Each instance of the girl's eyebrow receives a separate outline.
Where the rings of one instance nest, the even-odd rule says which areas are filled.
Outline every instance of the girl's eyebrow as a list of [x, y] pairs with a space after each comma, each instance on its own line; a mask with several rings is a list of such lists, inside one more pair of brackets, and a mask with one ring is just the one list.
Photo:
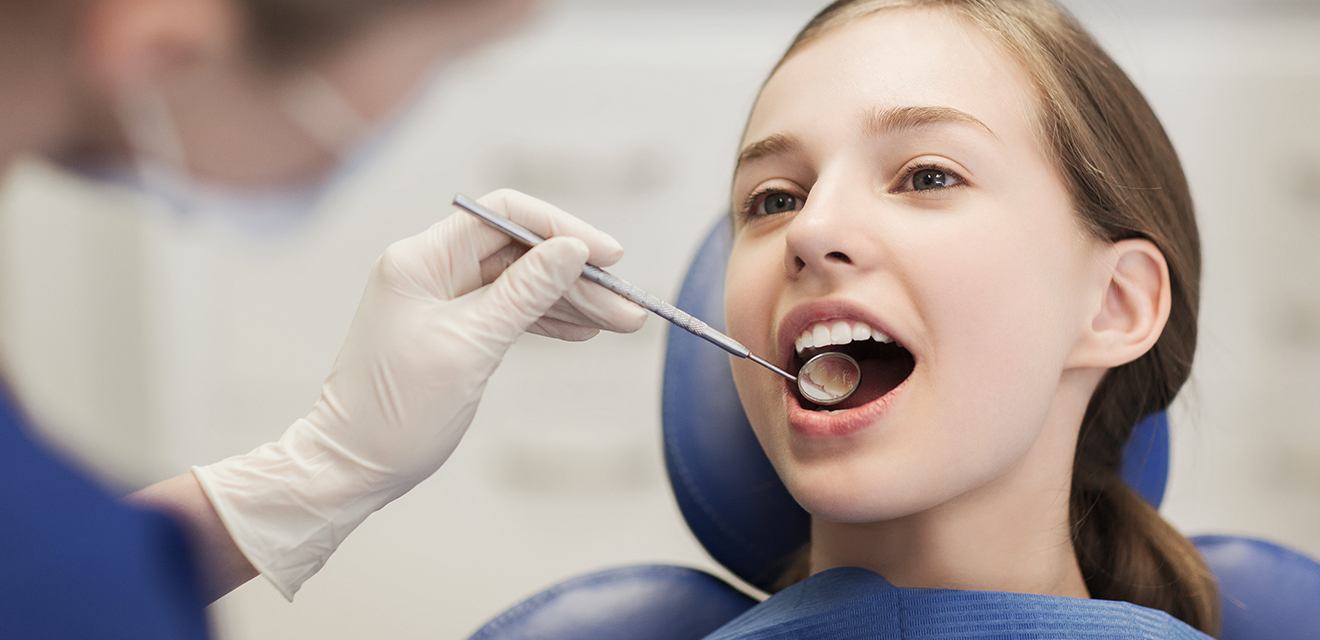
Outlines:
[[[903, 106], [899, 107], [877, 107], [865, 113], [863, 119], [863, 129], [868, 136], [876, 136], [890, 132], [910, 130], [939, 124], [960, 123], [975, 125], [997, 140], [998, 136], [984, 122], [968, 113], [955, 108], [944, 106]], [[789, 134], [777, 133], [746, 146], [739, 154], [735, 167], [735, 176], [745, 164], [768, 157], [790, 154], [799, 151], [802, 146], [799, 139]]]
[[877, 107], [864, 114], [864, 131], [869, 135], [874, 136], [896, 131], [909, 130], [938, 124], [961, 123], [976, 125], [998, 141], [998, 136], [983, 122], [970, 114], [952, 107], [942, 106], [903, 106], [899, 107]]
[[796, 137], [786, 134], [776, 133], [745, 147], [739, 154], [735, 167], [735, 175], [746, 164], [766, 157], [789, 154], [800, 150], [802, 145]]

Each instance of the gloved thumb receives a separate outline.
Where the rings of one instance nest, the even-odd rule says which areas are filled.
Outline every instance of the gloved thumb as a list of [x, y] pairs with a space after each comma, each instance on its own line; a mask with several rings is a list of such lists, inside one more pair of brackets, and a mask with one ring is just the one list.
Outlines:
[[565, 295], [578, 279], [588, 259], [589, 249], [585, 242], [573, 237], [560, 236], [550, 238], [531, 249], [507, 268], [484, 292], [483, 301], [493, 316], [491, 320], [498, 325], [507, 342], [513, 342]]

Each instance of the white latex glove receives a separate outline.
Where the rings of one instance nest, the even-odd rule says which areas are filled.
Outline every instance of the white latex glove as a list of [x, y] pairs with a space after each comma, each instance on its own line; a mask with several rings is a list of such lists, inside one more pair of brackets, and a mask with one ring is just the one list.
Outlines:
[[587, 260], [604, 267], [620, 260], [623, 249], [611, 237], [559, 209], [518, 192], [504, 190], [481, 198], [481, 203], [550, 239], [528, 252], [471, 215], [459, 210], [421, 234], [392, 244], [377, 261], [343, 347], [310, 414], [294, 423], [279, 441], [193, 471], [237, 545], [254, 567], [290, 599], [306, 579], [316, 573], [346, 536], [368, 516], [434, 473], [452, 453], [473, 417], [488, 380], [509, 347], [526, 331], [573, 341], [589, 339], [601, 329], [632, 333], [644, 324], [644, 310], [579, 277]]

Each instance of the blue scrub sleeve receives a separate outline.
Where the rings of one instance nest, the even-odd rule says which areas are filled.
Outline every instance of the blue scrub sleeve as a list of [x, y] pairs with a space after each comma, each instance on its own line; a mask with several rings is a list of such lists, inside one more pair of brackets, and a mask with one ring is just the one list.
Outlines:
[[0, 638], [35, 640], [93, 639], [178, 640], [209, 638], [201, 593], [186, 538], [180, 526], [166, 515], [125, 506], [83, 474], [34, 441], [27, 432], [27, 421], [8, 393], [0, 387]]

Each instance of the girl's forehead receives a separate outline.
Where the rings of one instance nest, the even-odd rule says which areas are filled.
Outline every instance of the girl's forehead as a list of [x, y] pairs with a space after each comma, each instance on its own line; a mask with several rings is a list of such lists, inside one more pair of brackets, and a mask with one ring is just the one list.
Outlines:
[[947, 107], [970, 114], [991, 128], [1001, 140], [1031, 142], [1031, 123], [1035, 105], [1033, 87], [1023, 67], [986, 32], [949, 11], [898, 9], [884, 10], [827, 31], [789, 56], [766, 84], [749, 119], [746, 140], [757, 140], [776, 133], [821, 134], [833, 129], [844, 135], [865, 123], [866, 115], [874, 110], [901, 107]]

